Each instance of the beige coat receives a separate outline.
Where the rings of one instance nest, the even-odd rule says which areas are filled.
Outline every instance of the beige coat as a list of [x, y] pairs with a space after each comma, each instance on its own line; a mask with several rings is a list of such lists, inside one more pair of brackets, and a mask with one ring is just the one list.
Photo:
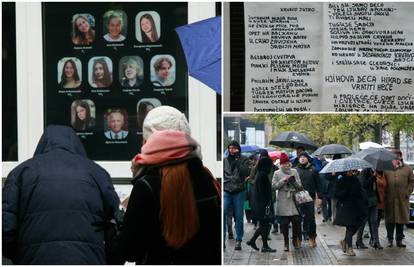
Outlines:
[[[274, 173], [272, 181], [272, 190], [278, 190], [277, 195], [277, 201], [276, 216], [290, 216], [299, 215], [298, 210], [294, 201], [294, 193], [298, 191], [303, 189], [298, 173], [295, 169], [291, 169], [287, 174], [281, 169], [280, 169]], [[292, 183], [288, 183], [283, 179], [287, 176], [294, 176], [296, 180]]]
[[414, 176], [412, 168], [405, 164], [402, 166], [395, 170], [386, 171], [384, 172], [387, 183], [387, 186], [385, 192], [385, 223], [392, 223], [405, 224], [409, 223], [409, 199], [410, 195], [413, 191], [414, 185]]

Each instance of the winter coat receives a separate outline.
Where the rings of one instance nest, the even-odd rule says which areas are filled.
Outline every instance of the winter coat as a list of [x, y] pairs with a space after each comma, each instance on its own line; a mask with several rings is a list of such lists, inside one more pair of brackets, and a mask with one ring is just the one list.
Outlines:
[[[298, 191], [303, 189], [298, 173], [295, 169], [291, 169], [289, 172], [285, 173], [282, 168], [277, 171], [274, 174], [272, 182], [272, 190], [278, 190], [277, 195], [277, 201], [276, 216], [288, 216], [299, 215], [298, 210], [294, 201], [294, 193]], [[292, 181], [287, 182], [283, 179], [287, 176], [293, 176], [296, 178]]]
[[11, 171], [6, 180], [3, 190], [2, 230], [3, 236], [3, 256], [11, 258], [15, 264], [49, 264], [58, 265], [105, 264], [104, 232], [99, 230], [91, 224], [108, 221], [119, 207], [119, 199], [115, 191], [108, 173], [95, 163], [87, 158], [83, 146], [74, 131], [70, 127], [52, 125], [47, 128], [41, 138], [32, 159], [27, 160]]
[[387, 182], [385, 176], [383, 175], [379, 175], [379, 173], [376, 177], [376, 181], [378, 193], [378, 209], [384, 210], [385, 206], [385, 191], [387, 186]]
[[266, 206], [268, 206], [270, 211], [270, 206], [272, 203], [272, 187], [268, 177], [268, 175], [271, 171], [272, 167], [272, 162], [270, 158], [264, 158], [259, 161], [257, 167], [257, 172], [255, 177], [254, 194], [254, 204], [253, 211], [254, 209], [255, 218], [262, 221], [266, 219], [270, 219], [271, 217], [265, 218]]
[[390, 223], [407, 224], [409, 221], [409, 199], [410, 195], [413, 191], [414, 183], [414, 176], [412, 168], [405, 164], [402, 166], [395, 170], [385, 171], [384, 173], [386, 178], [387, 184], [385, 195], [385, 222]]
[[362, 171], [358, 177], [363, 189], [368, 202], [368, 207], [373, 207], [377, 206], [378, 202], [378, 193], [377, 188], [376, 179], [370, 169], [366, 169]]
[[248, 158], [240, 155], [235, 157], [230, 155], [224, 159], [224, 177], [223, 181], [224, 185], [224, 191], [228, 193], [235, 194], [243, 191], [244, 189], [245, 178], [249, 175], [249, 163]]
[[319, 175], [315, 168], [312, 164], [309, 163], [305, 165], [304, 166], [300, 164], [297, 165], [296, 169], [299, 175], [303, 188], [308, 191], [312, 198], [315, 199], [316, 195], [316, 193], [320, 193], [320, 190]]
[[327, 190], [327, 196], [330, 198], [335, 198], [335, 194], [337, 187], [338, 178], [338, 174], [333, 175], [330, 173], [326, 173], [324, 176], [324, 178], [328, 181]]
[[163, 236], [160, 218], [160, 198], [161, 182], [160, 169], [156, 167], [149, 167], [133, 180], [133, 187], [124, 219], [124, 227], [119, 235], [112, 243], [111, 256], [112, 262], [120, 264], [126, 261], [147, 264], [154, 264], [158, 265], [175, 264], [183, 265], [188, 264], [194, 265], [205, 264], [212, 264], [217, 265], [221, 264], [221, 211], [218, 192], [213, 184], [209, 175], [198, 158], [188, 159], [188, 166], [191, 177], [195, 197], [197, 204], [200, 227], [199, 232], [182, 247], [177, 249], [168, 246]]
[[339, 201], [337, 203], [336, 220], [336, 224], [342, 226], [358, 226], [362, 224], [368, 213], [368, 206], [366, 196], [363, 191], [361, 184], [356, 176], [341, 176], [338, 181], [335, 194], [335, 198]]

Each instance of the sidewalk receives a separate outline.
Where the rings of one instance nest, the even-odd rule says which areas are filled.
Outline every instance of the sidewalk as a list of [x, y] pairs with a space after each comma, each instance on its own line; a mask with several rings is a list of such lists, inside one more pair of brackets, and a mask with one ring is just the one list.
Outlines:
[[[387, 248], [386, 233], [383, 220], [381, 223], [380, 229], [380, 241], [384, 248], [383, 250], [374, 250], [373, 248], [365, 249], [354, 249], [356, 256], [352, 257], [344, 255], [338, 241], [344, 238], [345, 228], [321, 222], [321, 217], [317, 215], [317, 248], [310, 248], [306, 242], [302, 243], [302, 248], [298, 250], [294, 250], [291, 244], [290, 252], [283, 252], [283, 238], [282, 234], [270, 234], [271, 240], [269, 243], [270, 247], [277, 249], [277, 253], [261, 253], [250, 248], [246, 243], [253, 234], [254, 230], [252, 224], [245, 223], [245, 233], [242, 244], [242, 251], [234, 251], [235, 241], [229, 239], [226, 243], [226, 249], [224, 253], [224, 264], [239, 265], [412, 265], [414, 262], [414, 230], [408, 228], [404, 230], [405, 236], [404, 242], [408, 248], [398, 248], [394, 246], [393, 248]], [[255, 243], [261, 248], [261, 239], [259, 238]], [[369, 239], [364, 239], [364, 242], [368, 247]], [[365, 229], [368, 231], [368, 224]], [[354, 244], [356, 237], [354, 236]]]

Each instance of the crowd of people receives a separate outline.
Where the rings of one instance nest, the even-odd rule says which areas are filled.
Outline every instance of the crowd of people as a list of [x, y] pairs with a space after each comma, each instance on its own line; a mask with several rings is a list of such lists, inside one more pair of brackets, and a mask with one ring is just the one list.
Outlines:
[[2, 232], [3, 256], [12, 260], [14, 264], [90, 265], [105, 264], [123, 264], [127, 261], [139, 264], [221, 264], [221, 186], [202, 162], [201, 147], [191, 135], [189, 124], [184, 114], [174, 108], [167, 106], [160, 106], [149, 111], [143, 123], [143, 145], [140, 152], [132, 159], [133, 187], [128, 200], [121, 203], [126, 207], [126, 211], [120, 210], [120, 202], [109, 175], [104, 169], [88, 158], [80, 140], [72, 128], [59, 125], [49, 125], [40, 139], [33, 158], [24, 162], [10, 172], [3, 187]]
[[[267, 150], [262, 149], [248, 159], [242, 155], [240, 146], [235, 140], [228, 145], [228, 156], [224, 160], [224, 250], [226, 246], [226, 236], [233, 240], [232, 222], [234, 218], [236, 231], [235, 250], [241, 250], [244, 232], [244, 212], [248, 223], [253, 223], [255, 231], [251, 239], [246, 240], [246, 244], [254, 249], [259, 250], [256, 241], [261, 234], [263, 244], [261, 252], [272, 252], [277, 251], [269, 247], [268, 242], [272, 224], [273, 228], [272, 233], [278, 233], [279, 225], [284, 241], [284, 251], [290, 251], [290, 240], [295, 249], [301, 248], [303, 241], [308, 241], [309, 247], [313, 248], [317, 246], [317, 233], [315, 216], [317, 203], [323, 218], [321, 221], [346, 228], [345, 239], [338, 241], [345, 255], [355, 256], [354, 247], [358, 249], [369, 249], [363, 241], [364, 229], [368, 221], [370, 236], [369, 245], [375, 249], [384, 249], [379, 238], [378, 230], [381, 220], [385, 220], [388, 241], [387, 248], [395, 246], [402, 248], [407, 246], [403, 243], [404, 233], [404, 225], [409, 223], [409, 199], [414, 187], [414, 176], [412, 168], [403, 162], [401, 150], [393, 149], [396, 158], [392, 163], [394, 169], [382, 171], [370, 169], [357, 169], [335, 173], [318, 173], [328, 162], [322, 157], [315, 159], [301, 147], [296, 148], [296, 158], [289, 158], [288, 154], [283, 153], [272, 161]], [[305, 192], [310, 200], [298, 203], [297, 194]], [[333, 155], [332, 161], [340, 159], [341, 154]], [[352, 239], [355, 234], [358, 234], [354, 246]], [[288, 234], [291, 228], [292, 234]]]

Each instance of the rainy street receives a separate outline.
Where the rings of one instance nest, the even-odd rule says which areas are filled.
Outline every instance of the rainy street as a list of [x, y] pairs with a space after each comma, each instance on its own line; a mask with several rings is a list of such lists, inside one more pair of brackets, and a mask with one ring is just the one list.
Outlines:
[[[252, 236], [254, 226], [245, 222], [244, 226], [245, 232], [243, 239], [241, 251], [234, 251], [235, 240], [231, 240], [227, 241], [227, 246], [224, 252], [224, 264], [227, 265], [406, 265], [414, 263], [414, 229], [406, 228], [404, 232], [406, 237], [403, 242], [408, 246], [405, 248], [387, 248], [386, 231], [382, 220], [380, 230], [380, 241], [384, 248], [383, 250], [375, 250], [370, 247], [367, 249], [354, 249], [356, 256], [352, 257], [346, 256], [342, 251], [339, 244], [339, 240], [344, 238], [345, 227], [334, 226], [329, 223], [322, 223], [320, 215], [317, 215], [317, 248], [310, 248], [306, 242], [302, 243], [302, 249], [295, 250], [292, 246], [289, 252], [283, 252], [283, 238], [282, 234], [270, 234], [271, 240], [269, 244], [270, 247], [277, 249], [277, 253], [263, 253], [254, 250], [250, 247], [246, 245], [246, 241]], [[262, 246], [260, 237], [256, 242], [259, 248]], [[367, 246], [369, 239], [364, 238], [364, 242]], [[368, 232], [368, 225], [364, 230]]]

